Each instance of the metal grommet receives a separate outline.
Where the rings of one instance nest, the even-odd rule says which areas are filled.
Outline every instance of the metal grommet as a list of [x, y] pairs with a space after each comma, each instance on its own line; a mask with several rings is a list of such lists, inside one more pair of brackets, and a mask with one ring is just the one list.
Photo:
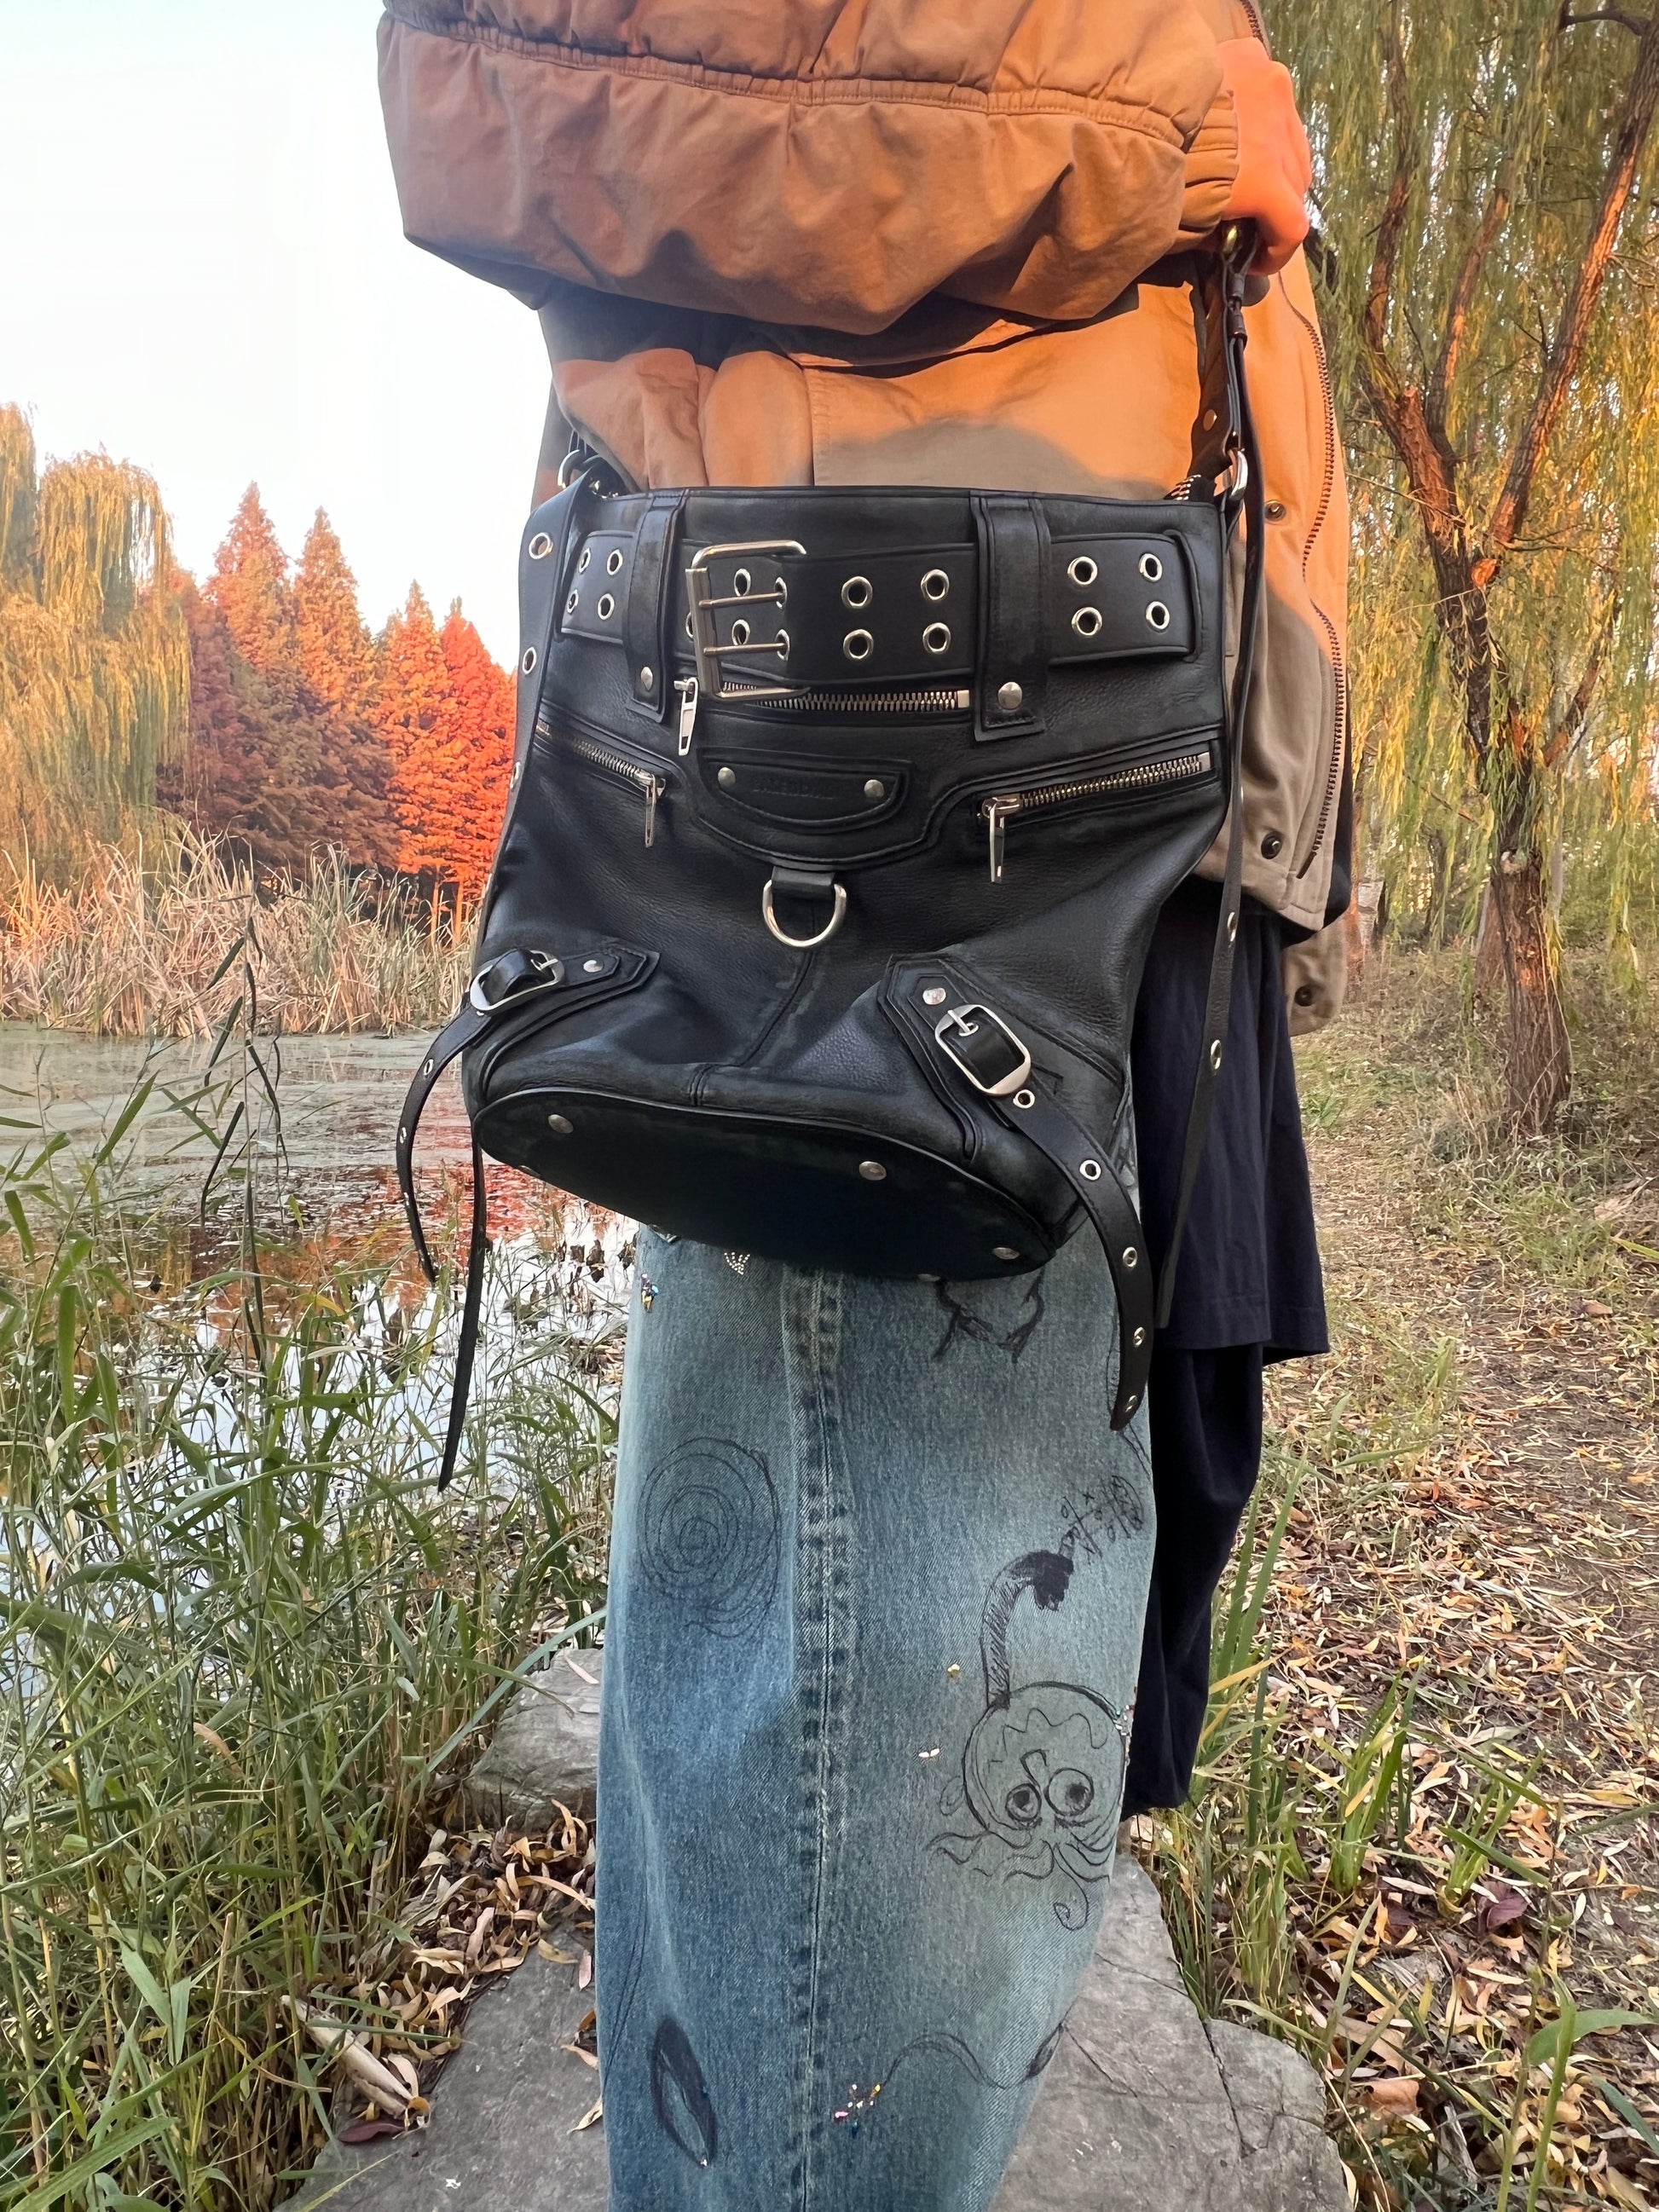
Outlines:
[[1239, 919], [1237, 910], [1234, 909], [1227, 916], [1227, 937], [1230, 944], [1237, 941]]
[[1102, 1164], [1097, 1159], [1087, 1158], [1080, 1164], [1079, 1172], [1085, 1181], [1096, 1182], [1101, 1179], [1103, 1170]]
[[1003, 713], [1012, 714], [1018, 711], [1023, 703], [1024, 695], [1022, 686], [1016, 682], [1010, 681], [1002, 684], [997, 693], [997, 705]]
[[721, 789], [730, 793], [737, 788], [738, 780], [736, 771], [729, 766], [723, 766], [717, 771], [716, 782]]
[[624, 556], [619, 548], [612, 550], [607, 557], [605, 567], [607, 574], [614, 576], [619, 573], [623, 568]]
[[787, 580], [780, 574], [775, 580], [775, 591], [776, 601], [781, 608], [787, 606], [788, 599], [788, 588]]
[[1132, 1334], [1132, 1345], [1133, 1348], [1139, 1349], [1144, 1347], [1147, 1340], [1148, 1333], [1145, 1326], [1136, 1327]]
[[530, 541], [527, 550], [528, 558], [538, 561], [545, 557], [552, 549], [552, 540], [550, 535], [544, 532], [537, 533]]
[[1014, 1107], [1021, 1110], [1028, 1110], [1036, 1104], [1036, 1093], [1027, 1087], [1018, 1091], [1012, 1097], [1012, 1103]]
[[733, 592], [738, 596], [745, 596], [750, 592], [752, 584], [752, 577], [749, 569], [740, 567], [734, 573], [732, 580]]
[[1273, 501], [1267, 503], [1264, 508], [1264, 520], [1270, 521], [1279, 521], [1285, 520], [1288, 510], [1285, 501]]
[[922, 595], [932, 603], [938, 604], [945, 599], [950, 589], [950, 576], [943, 569], [936, 568], [925, 573], [921, 579], [920, 586]]
[[1070, 562], [1066, 572], [1071, 582], [1081, 588], [1086, 588], [1094, 583], [1098, 574], [1097, 563], [1089, 556], [1078, 556]]
[[847, 659], [856, 663], [862, 662], [869, 658], [873, 650], [874, 641], [872, 633], [861, 629], [848, 632], [842, 640], [842, 651]]
[[846, 580], [842, 586], [841, 594], [844, 605], [851, 610], [860, 611], [870, 605], [872, 597], [872, 587], [869, 580], [862, 575], [854, 575]]
[[741, 645], [749, 643], [750, 636], [750, 626], [746, 619], [739, 617], [733, 622], [732, 629], [732, 642]]
[[936, 1273], [925, 1273], [919, 1275], [917, 1279], [919, 1282], [929, 1285], [937, 1285], [943, 1279]]
[[1149, 551], [1142, 556], [1139, 567], [1140, 575], [1148, 581], [1156, 582], [1161, 580], [1164, 571], [1161, 558], [1155, 553]]
[[601, 621], [608, 621], [615, 611], [616, 602], [612, 595], [607, 593], [601, 596], [596, 609], [597, 617]]
[[1078, 635], [1087, 640], [1098, 635], [1103, 626], [1103, 617], [1099, 609], [1092, 605], [1085, 605], [1076, 610], [1072, 617], [1072, 627]]
[[951, 633], [947, 624], [937, 623], [925, 628], [922, 636], [923, 647], [929, 653], [936, 655], [944, 653], [951, 645]]
[[873, 804], [883, 799], [887, 796], [887, 787], [884, 781], [874, 777], [866, 780], [863, 787], [864, 797]]
[[1223, 1059], [1223, 1048], [1221, 1041], [1218, 1039], [1212, 1042], [1209, 1050], [1210, 1066], [1212, 1073], [1219, 1073]]
[[944, 1005], [949, 994], [945, 988], [939, 986], [933, 986], [924, 990], [921, 995], [924, 1004], [932, 1006]]
[[1149, 625], [1156, 631], [1162, 632], [1169, 628], [1171, 617], [1168, 606], [1161, 601], [1154, 601], [1149, 604], [1146, 611], [1146, 618]]
[[532, 647], [526, 649], [521, 659], [520, 667], [523, 673], [527, 677], [533, 673], [538, 663], [538, 657], [536, 649]]
[[547, 1125], [556, 1135], [567, 1136], [574, 1133], [574, 1124], [564, 1115], [555, 1113], [547, 1116]]
[[648, 665], [641, 669], [639, 678], [640, 689], [648, 693], [654, 690], [655, 679], [654, 670]]
[[1133, 1245], [1124, 1248], [1121, 1255], [1122, 1262], [1126, 1269], [1133, 1270], [1139, 1265], [1139, 1249]]
[[859, 1174], [865, 1180], [873, 1182], [878, 1182], [886, 1179], [888, 1170], [881, 1163], [872, 1160], [863, 1160], [859, 1164]]
[[791, 641], [788, 630], [780, 628], [775, 641], [777, 654], [780, 659], [787, 659], [791, 649]]
[[577, 573], [581, 574], [586, 572], [591, 564], [592, 556], [591, 546], [585, 544], [583, 548], [577, 564]]
[[1020, 1260], [1023, 1255], [1017, 1248], [1004, 1244], [993, 1248], [993, 1256], [1002, 1261], [1015, 1261]]
[[567, 599], [565, 611], [567, 615], [574, 614], [580, 607], [580, 596], [578, 592], [573, 589]]
[[1131, 1415], [1138, 1407], [1139, 1401], [1139, 1394], [1131, 1395], [1125, 1402], [1125, 1413]]
[[684, 633], [688, 639], [694, 637], [693, 618], [689, 612], [685, 617], [684, 627]]

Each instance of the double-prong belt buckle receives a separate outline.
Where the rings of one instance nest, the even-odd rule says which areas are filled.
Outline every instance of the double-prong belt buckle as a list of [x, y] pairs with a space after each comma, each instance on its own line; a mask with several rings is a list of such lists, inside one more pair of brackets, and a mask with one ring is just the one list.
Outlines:
[[[780, 618], [787, 601], [787, 583], [781, 573], [772, 590], [755, 590], [750, 570], [741, 567], [736, 571], [733, 592], [717, 596], [713, 592], [708, 564], [716, 560], [779, 553], [805, 556], [805, 548], [797, 541], [779, 539], [707, 546], [694, 557], [686, 572], [693, 643], [698, 681], [702, 696], [720, 700], [733, 696], [727, 687], [723, 665], [727, 657], [740, 660], [767, 655], [787, 663], [790, 649], [790, 635]], [[781, 612], [775, 635], [761, 641], [751, 638], [746, 616], [734, 619], [731, 641], [720, 642], [715, 611], [732, 606], [756, 607], [774, 604]], [[745, 684], [744, 696], [787, 696], [797, 686], [762, 681]]]
[[[950, 1010], [937, 1024], [933, 1035], [939, 1048], [975, 1087], [985, 1095], [996, 1097], [1008, 1097], [1022, 1090], [1030, 1075], [1033, 1063], [1029, 1048], [1005, 1021], [988, 1006], [969, 1001]], [[954, 1041], [963, 1042], [980, 1036], [988, 1023], [1001, 1034], [1014, 1055], [1014, 1064], [1009, 1071], [988, 1082], [956, 1048]]]

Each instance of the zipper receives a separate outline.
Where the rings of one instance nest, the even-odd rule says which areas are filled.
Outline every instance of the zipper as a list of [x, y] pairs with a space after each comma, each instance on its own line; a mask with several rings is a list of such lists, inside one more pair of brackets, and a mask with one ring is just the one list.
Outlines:
[[[909, 714], [932, 715], [968, 712], [972, 706], [971, 690], [965, 687], [934, 686], [872, 692], [823, 688], [781, 692], [760, 686], [735, 685], [714, 696], [715, 704], [758, 705], [784, 712], [819, 713], [842, 715], [874, 714], [899, 715]], [[678, 694], [678, 751], [682, 759], [690, 753], [702, 696], [699, 680], [696, 676], [678, 679], [674, 687]]]
[[[1325, 633], [1332, 662], [1334, 690], [1334, 736], [1331, 759], [1313, 840], [1306, 860], [1297, 872], [1298, 880], [1308, 873], [1321, 852], [1340, 793], [1346, 744], [1348, 690], [1344, 654], [1335, 624], [1310, 592], [1309, 599]], [[1334, 494], [1336, 464], [1336, 428], [1334, 391], [1323, 343], [1316, 321], [1306, 317], [1285, 293], [1285, 303], [1306, 331], [1314, 352], [1324, 404], [1326, 438], [1325, 465], [1320, 499], [1304, 542], [1302, 565], [1304, 584], [1313, 547], [1327, 520]]]
[[570, 750], [585, 762], [618, 780], [631, 784], [645, 799], [644, 844], [648, 848], [653, 845], [658, 804], [665, 787], [665, 780], [611, 749], [581, 735], [572, 735], [567, 739]]
[[1147, 792], [1194, 781], [1211, 772], [1211, 753], [1206, 750], [1129, 765], [1091, 777], [1025, 791], [995, 794], [982, 800], [979, 811], [988, 832], [990, 881], [994, 884], [1003, 880], [1006, 823], [1011, 818], [1092, 798]]

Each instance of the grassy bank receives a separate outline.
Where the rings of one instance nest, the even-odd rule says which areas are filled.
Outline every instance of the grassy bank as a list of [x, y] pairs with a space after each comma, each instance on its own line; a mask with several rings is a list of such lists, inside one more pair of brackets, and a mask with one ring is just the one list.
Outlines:
[[142, 859], [110, 847], [71, 890], [50, 886], [24, 866], [0, 892], [0, 1017], [105, 1035], [177, 1036], [212, 1034], [234, 1006], [246, 1005], [260, 1029], [293, 1033], [437, 1026], [453, 1011], [467, 968], [467, 952], [438, 909], [421, 915], [386, 904], [336, 862], [319, 862], [306, 880], [262, 885], [224, 847], [175, 838]]
[[[410, 1952], [404, 1912], [429, 1839], [514, 1672], [598, 1607], [611, 1420], [590, 1370], [544, 1336], [518, 1373], [495, 1375], [488, 1425], [447, 1499], [431, 1488], [447, 1351], [448, 1309], [388, 1265], [264, 1252], [234, 1224], [254, 1215], [249, 1191], [228, 1189], [229, 1261], [211, 1279], [163, 1297], [148, 1225], [121, 1206], [120, 1131], [94, 1159], [24, 1138], [0, 1177], [0, 2207], [264, 2207], [280, 2198], [325, 2138], [325, 2062], [301, 2014], [391, 2029], [416, 2061], [450, 2036], [443, 2005], [373, 1979]], [[196, 1109], [226, 1115], [240, 1073]]]
[[1364, 2205], [1440, 2212], [1659, 2203], [1659, 1519], [1656, 1350], [1659, 1348], [1659, 1005], [1603, 986], [1587, 961], [1575, 977], [1578, 1099], [1557, 1139], [1517, 1147], [1492, 1116], [1496, 1079], [1469, 1025], [1460, 961], [1389, 954], [1375, 964], [1347, 1020], [1300, 1057], [1329, 1274], [1334, 1356], [1279, 1375], [1261, 1504], [1220, 1620], [1201, 1791], [1179, 1816], [1140, 1824], [1137, 1842], [1162, 1886], [1183, 1969], [1199, 2002], [1290, 2037], [1326, 2075], [1344, 2154]]

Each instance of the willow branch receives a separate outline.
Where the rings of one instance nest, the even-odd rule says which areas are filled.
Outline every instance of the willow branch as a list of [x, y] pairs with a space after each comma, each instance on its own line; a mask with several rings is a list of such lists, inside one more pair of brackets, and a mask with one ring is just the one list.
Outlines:
[[1583, 729], [1622, 609], [1621, 596], [1616, 592], [1611, 596], [1602, 615], [1593, 645], [1572, 696], [1543, 750], [1546, 765], [1553, 769], [1570, 752]]
[[1563, 32], [1578, 26], [1602, 22], [1613, 23], [1641, 39], [1650, 27], [1652, 19], [1636, 17], [1616, 7], [1605, 7], [1578, 12], [1563, 5], [1557, 27]]
[[1644, 25], [1612, 157], [1589, 239], [1546, 362], [1528, 418], [1516, 447], [1489, 532], [1489, 552], [1477, 566], [1477, 582], [1489, 582], [1503, 556], [1520, 536], [1540, 465], [1577, 372], [1659, 102], [1659, 13]]

